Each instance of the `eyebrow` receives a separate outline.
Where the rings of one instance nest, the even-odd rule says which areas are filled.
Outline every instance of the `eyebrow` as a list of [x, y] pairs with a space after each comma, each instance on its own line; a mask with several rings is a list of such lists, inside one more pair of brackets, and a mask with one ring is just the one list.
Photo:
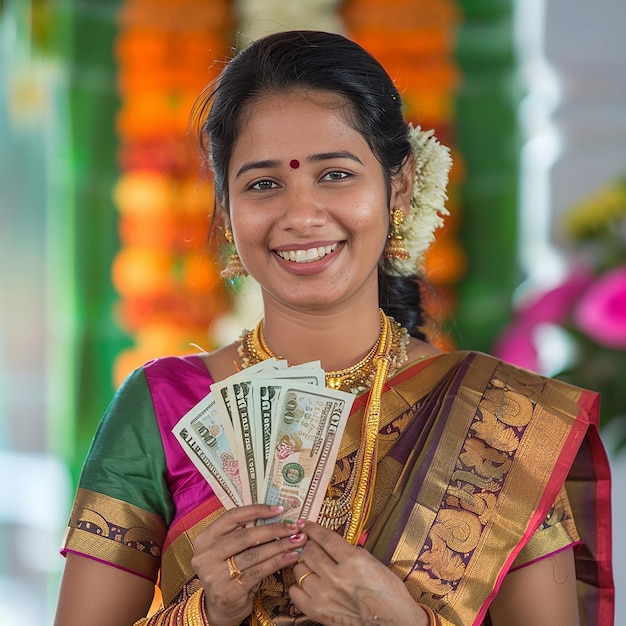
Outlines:
[[357, 156], [350, 152], [346, 151], [338, 151], [336, 152], [332, 152], [316, 154], [308, 158], [309, 161], [314, 162], [320, 162], [325, 160], [329, 160], [337, 158], [343, 158], [352, 160], [362, 165], [362, 162]]
[[[357, 156], [350, 152], [344, 151], [337, 151], [311, 155], [307, 160], [315, 163], [338, 158], [343, 158], [352, 160], [362, 165], [362, 161]], [[235, 175], [235, 179], [239, 178], [243, 174], [251, 170], [258, 169], [266, 169], [279, 167], [282, 163], [277, 160], [263, 160], [246, 163], [242, 166]]]
[[235, 176], [235, 179], [239, 178], [240, 176], [249, 171], [254, 169], [277, 168], [280, 164], [280, 162], [276, 160], [262, 160], [244, 164], [238, 171]]

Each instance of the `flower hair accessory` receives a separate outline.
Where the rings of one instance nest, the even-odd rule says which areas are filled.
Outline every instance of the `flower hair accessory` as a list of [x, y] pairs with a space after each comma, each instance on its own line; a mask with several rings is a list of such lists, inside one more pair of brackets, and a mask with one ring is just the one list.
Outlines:
[[424, 254], [435, 238], [434, 231], [444, 224], [443, 216], [450, 215], [444, 204], [447, 199], [446, 187], [452, 162], [449, 148], [438, 142], [433, 130], [422, 131], [420, 126], [414, 127], [409, 123], [408, 137], [415, 162], [413, 193], [410, 202], [410, 210], [401, 228], [406, 249], [409, 253], [409, 259], [393, 259], [389, 261], [393, 275], [402, 276], [410, 276], [423, 269]]

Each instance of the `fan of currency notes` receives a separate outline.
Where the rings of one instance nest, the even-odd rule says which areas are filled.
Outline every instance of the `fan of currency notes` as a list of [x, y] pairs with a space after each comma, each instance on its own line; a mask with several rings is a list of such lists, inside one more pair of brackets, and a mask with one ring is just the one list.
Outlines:
[[258, 503], [285, 506], [279, 519], [294, 522], [298, 519], [317, 519], [334, 466], [342, 434], [354, 400], [354, 395], [325, 387], [324, 372], [318, 362], [289, 367], [286, 361], [269, 359], [210, 386], [210, 392], [179, 421], [172, 431], [191, 460], [209, 484], [225, 508]]

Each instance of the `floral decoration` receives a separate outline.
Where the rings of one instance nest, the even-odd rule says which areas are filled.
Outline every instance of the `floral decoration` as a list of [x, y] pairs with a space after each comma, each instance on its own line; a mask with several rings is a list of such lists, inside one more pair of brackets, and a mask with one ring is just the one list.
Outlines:
[[401, 229], [409, 256], [409, 259], [394, 259], [393, 264], [394, 270], [400, 275], [412, 275], [417, 270], [423, 270], [424, 254], [435, 239], [435, 231], [444, 224], [443, 216], [450, 214], [446, 208], [448, 175], [452, 164], [449, 149], [438, 142], [434, 135], [434, 131], [422, 131], [420, 127], [410, 124], [409, 139], [415, 160], [415, 168], [413, 192], [410, 203], [410, 210]]
[[193, 343], [210, 350], [214, 346], [208, 327], [231, 306], [228, 295], [220, 278], [216, 260], [211, 258], [206, 245], [213, 194], [212, 183], [206, 180], [198, 181], [199, 162], [190, 145], [187, 133], [191, 108], [198, 94], [216, 75], [215, 61], [228, 55], [231, 15], [230, 3], [224, 0], [207, 3], [200, 0], [127, 0], [121, 5], [115, 49], [120, 106], [116, 121], [119, 143], [118, 160], [120, 175], [113, 191], [113, 199], [119, 213], [118, 230], [120, 246], [111, 268], [112, 282], [118, 294], [117, 322], [131, 337], [132, 345], [118, 354], [114, 366], [114, 379], [118, 385], [132, 369], [157, 356], [189, 352]]
[[[501, 335], [494, 352], [502, 358], [522, 367], [555, 376], [573, 384], [601, 393], [601, 421], [603, 425], [610, 423], [617, 429], [618, 448], [626, 446], [626, 313], [626, 177], [612, 182], [574, 207], [566, 214], [564, 224], [571, 246], [572, 270], [560, 284], [535, 296], [518, 309], [511, 324]], [[546, 329], [558, 333], [567, 349], [556, 371], [545, 371], [541, 356]]]
[[576, 325], [592, 339], [602, 346], [611, 349], [626, 349], [626, 264], [614, 269], [599, 277], [582, 296], [573, 311], [573, 318]]

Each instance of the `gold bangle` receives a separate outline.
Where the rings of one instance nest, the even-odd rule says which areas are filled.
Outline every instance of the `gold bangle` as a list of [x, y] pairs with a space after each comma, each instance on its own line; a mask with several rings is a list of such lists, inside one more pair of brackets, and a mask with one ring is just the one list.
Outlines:
[[200, 588], [189, 597], [185, 604], [183, 615], [185, 626], [208, 626], [208, 620], [206, 614], [204, 589]]
[[427, 614], [429, 621], [429, 626], [441, 626], [441, 623], [437, 614], [432, 608], [424, 604], [418, 602], [418, 606]]
[[133, 626], [146, 626], [150, 625], [159, 626], [209, 626], [205, 605], [205, 596], [203, 588], [200, 588], [184, 601], [167, 607], [160, 610], [149, 618], [145, 617], [135, 622]]

